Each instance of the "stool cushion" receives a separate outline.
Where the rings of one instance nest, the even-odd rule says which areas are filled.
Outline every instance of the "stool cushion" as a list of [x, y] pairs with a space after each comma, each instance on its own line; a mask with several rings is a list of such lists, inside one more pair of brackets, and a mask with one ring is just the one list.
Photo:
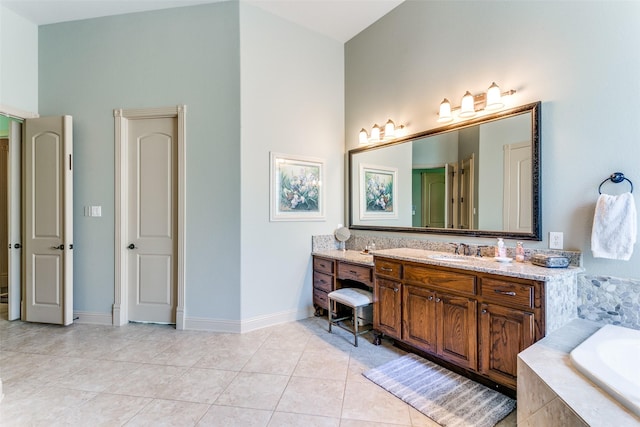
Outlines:
[[333, 291], [328, 294], [328, 298], [348, 306], [355, 307], [367, 306], [373, 302], [373, 294], [369, 291], [358, 288], [342, 288], [337, 290]]

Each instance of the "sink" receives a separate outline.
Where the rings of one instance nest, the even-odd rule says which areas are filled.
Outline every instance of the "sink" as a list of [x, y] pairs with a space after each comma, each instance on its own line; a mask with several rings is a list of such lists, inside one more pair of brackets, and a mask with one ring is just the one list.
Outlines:
[[428, 256], [431, 260], [432, 259], [440, 261], [460, 262], [464, 262], [468, 261], [471, 257], [462, 255], [450, 254], [433, 254]]

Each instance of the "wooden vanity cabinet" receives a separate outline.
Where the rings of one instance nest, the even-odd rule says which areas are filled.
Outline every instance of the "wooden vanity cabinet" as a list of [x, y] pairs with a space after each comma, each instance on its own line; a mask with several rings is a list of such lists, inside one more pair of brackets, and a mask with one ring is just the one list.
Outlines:
[[531, 345], [535, 342], [534, 323], [534, 314], [520, 310], [504, 307], [494, 304], [482, 304], [480, 310], [480, 341], [481, 345], [479, 349], [480, 359], [479, 372], [496, 382], [507, 385], [515, 389], [517, 381], [517, 354]]
[[[480, 373], [499, 383], [507, 385], [515, 389], [517, 381], [517, 354], [534, 343], [543, 336], [536, 336], [536, 321], [540, 324], [542, 320], [539, 304], [540, 299], [535, 297], [542, 294], [543, 283], [534, 281], [525, 281], [517, 279], [499, 279], [494, 277], [480, 276], [479, 280], [483, 301], [481, 305], [479, 319], [480, 353]], [[538, 329], [544, 329], [543, 325]]]
[[462, 367], [473, 370], [477, 369], [477, 301], [471, 298], [444, 294], [436, 294], [437, 311], [436, 316], [440, 323], [436, 322], [438, 328], [437, 355]]
[[316, 310], [316, 315], [320, 315], [322, 311], [328, 309], [328, 301], [327, 294], [335, 289], [336, 285], [335, 270], [335, 261], [332, 259], [315, 256], [313, 258], [313, 303]]
[[544, 283], [535, 281], [444, 267], [436, 267], [408, 261], [400, 261], [375, 257], [374, 328], [390, 337], [487, 378], [494, 382], [515, 390], [517, 371], [517, 354], [544, 336], [544, 308], [541, 303], [544, 290]]
[[401, 339], [402, 333], [402, 283], [398, 280], [401, 276], [402, 266], [400, 263], [391, 261], [382, 260], [375, 263], [374, 302], [374, 328], [392, 338]]
[[[373, 286], [373, 266], [364, 264], [358, 264], [357, 261], [337, 259], [315, 255], [313, 257], [313, 302], [315, 309], [315, 315], [320, 316], [324, 314], [324, 310], [329, 310], [328, 298], [327, 294], [342, 287], [361, 287], [370, 290]], [[336, 310], [335, 303], [332, 309]]]
[[423, 266], [406, 265], [404, 269], [404, 278], [402, 316], [403, 332], [402, 339], [407, 343], [419, 349], [431, 353], [465, 368], [477, 370], [477, 302], [475, 298], [451, 293], [440, 289], [457, 290], [470, 296], [475, 295], [475, 276], [446, 271]]
[[402, 284], [398, 282], [382, 278], [378, 278], [374, 287], [374, 328], [390, 337], [400, 339], [402, 335], [402, 319], [401, 315], [402, 301]]

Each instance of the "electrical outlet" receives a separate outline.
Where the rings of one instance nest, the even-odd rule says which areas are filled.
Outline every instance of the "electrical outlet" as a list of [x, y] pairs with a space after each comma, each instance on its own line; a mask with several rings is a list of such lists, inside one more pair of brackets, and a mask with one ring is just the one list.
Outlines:
[[549, 232], [549, 248], [552, 249], [563, 249], [563, 232]]

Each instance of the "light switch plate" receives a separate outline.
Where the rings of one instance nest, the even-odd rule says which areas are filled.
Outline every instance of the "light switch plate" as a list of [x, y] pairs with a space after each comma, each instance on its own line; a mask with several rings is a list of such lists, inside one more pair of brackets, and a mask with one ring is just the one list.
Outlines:
[[84, 215], [88, 217], [101, 217], [101, 206], [97, 205], [99, 206], [85, 206], [84, 209]]
[[552, 249], [563, 249], [563, 232], [549, 232], [549, 248]]

